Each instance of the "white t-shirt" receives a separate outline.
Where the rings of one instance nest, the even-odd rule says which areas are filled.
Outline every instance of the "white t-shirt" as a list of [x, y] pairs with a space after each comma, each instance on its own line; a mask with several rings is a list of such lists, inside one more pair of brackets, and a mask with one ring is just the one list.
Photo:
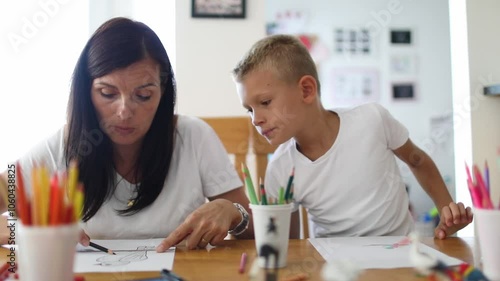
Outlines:
[[[82, 224], [83, 229], [93, 239], [137, 239], [160, 238], [166, 237], [181, 224], [190, 213], [206, 202], [206, 198], [216, 196], [242, 186], [242, 183], [222, 144], [211, 127], [200, 119], [193, 117], [179, 116], [177, 125], [173, 156], [163, 190], [152, 204], [134, 215], [128, 216], [117, 215], [116, 210], [125, 209], [130, 199], [134, 198], [135, 186], [116, 174], [117, 187], [115, 193], [104, 203], [96, 214], [87, 222]], [[25, 176], [31, 174], [32, 159], [39, 163], [43, 160], [48, 166], [50, 171], [65, 170], [63, 129], [60, 129], [57, 133], [37, 146], [24, 157], [20, 161]]]
[[308, 210], [309, 218], [313, 223], [313, 232], [316, 237], [339, 236], [376, 236], [405, 235], [412, 231], [413, 223], [409, 210], [409, 200], [392, 150], [401, 147], [409, 138], [408, 131], [403, 125], [393, 118], [387, 110], [378, 104], [368, 104], [349, 109], [332, 110], [340, 117], [340, 127], [337, 138], [331, 148], [323, 155], [315, 161], [311, 161], [297, 150], [294, 138], [279, 146], [267, 167], [265, 186], [269, 195], [276, 197], [280, 186], [285, 187], [293, 167], [295, 167], [294, 188], [294, 199]]

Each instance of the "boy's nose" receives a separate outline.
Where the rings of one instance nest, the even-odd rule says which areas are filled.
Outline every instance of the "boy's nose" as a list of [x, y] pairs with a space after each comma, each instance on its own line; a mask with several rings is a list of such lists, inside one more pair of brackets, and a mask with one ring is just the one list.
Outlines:
[[259, 114], [255, 111], [254, 110], [252, 117], [252, 124], [255, 126], [259, 126], [263, 124], [265, 119], [264, 118], [259, 112]]

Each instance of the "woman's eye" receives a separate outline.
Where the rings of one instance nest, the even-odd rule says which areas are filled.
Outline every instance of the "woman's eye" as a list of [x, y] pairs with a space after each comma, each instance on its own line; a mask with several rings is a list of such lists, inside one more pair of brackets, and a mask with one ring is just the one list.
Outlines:
[[261, 104], [266, 106], [270, 104], [271, 102], [271, 100], [264, 100], [266, 101], [262, 101]]
[[108, 92], [104, 91], [101, 91], [100, 93], [102, 97], [109, 99], [113, 98], [116, 95], [113, 93]]
[[143, 95], [137, 95], [137, 98], [141, 101], [146, 101], [150, 100], [151, 96], [147, 95], [149, 96]]

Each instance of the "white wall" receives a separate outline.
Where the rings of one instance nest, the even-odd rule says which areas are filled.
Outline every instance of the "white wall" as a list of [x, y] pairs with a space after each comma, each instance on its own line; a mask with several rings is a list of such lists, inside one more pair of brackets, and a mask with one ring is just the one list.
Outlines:
[[238, 116], [246, 114], [237, 96], [234, 84], [230, 74], [237, 62], [255, 41], [265, 36], [265, 29], [264, 0], [253, 0], [247, 1], [247, 17], [243, 19], [209, 19], [191, 18], [191, 1], [177, 1], [176, 12], [176, 49], [178, 93], [178, 113], [197, 116]]
[[88, 29], [88, 7], [85, 1], [38, 0], [28, 0], [24, 1], [5, 1], [0, 4], [0, 120], [0, 172], [5, 171], [8, 162], [15, 161], [31, 147], [61, 127], [65, 122], [66, 106], [69, 90], [70, 78], [79, 55], [87, 39]]
[[[451, 74], [448, 5], [447, 1], [425, 0], [421, 1], [397, 0], [353, 0], [349, 1], [335, 0], [290, 0], [285, 3], [279, 0], [267, 0], [266, 17], [268, 21], [276, 20], [277, 13], [285, 11], [300, 12], [304, 15], [304, 22], [293, 28], [298, 32], [318, 35], [321, 42], [329, 49], [330, 57], [320, 62], [319, 66], [323, 103], [328, 107], [340, 106], [331, 97], [334, 93], [331, 83], [331, 69], [340, 67], [373, 68], [380, 72], [379, 102], [409, 129], [411, 139], [418, 145], [430, 154], [437, 164], [443, 176], [447, 178], [450, 191], [454, 195], [454, 164], [452, 131], [447, 131], [447, 138], [441, 140], [441, 135], [431, 135], [430, 117], [439, 116], [452, 116]], [[372, 32], [372, 36], [374, 55], [370, 57], [334, 55], [334, 31], [339, 28], [369, 28]], [[406, 166], [401, 165], [405, 181], [410, 187], [410, 198], [417, 214], [427, 212], [433, 205], [426, 193], [421, 189], [416, 180]], [[389, 63], [391, 55], [410, 55], [416, 58], [416, 74], [400, 78], [390, 72]], [[390, 85], [392, 81], [411, 79], [416, 82], [416, 99], [412, 101], [394, 101], [391, 96]], [[413, 42], [410, 46], [394, 46], [389, 43], [389, 29], [404, 28], [412, 30]], [[445, 130], [436, 130], [444, 134]]]
[[500, 38], [496, 36], [500, 22], [497, 12], [500, 8], [500, 2], [493, 0], [472, 1], [467, 0], [467, 24], [470, 73], [471, 122], [472, 126], [472, 149], [473, 161], [482, 168], [486, 159], [489, 163], [490, 171], [491, 195], [495, 204], [499, 204], [500, 194], [500, 163], [497, 162], [500, 158], [497, 151], [500, 147], [500, 96], [491, 97], [483, 95], [483, 86], [495, 84], [500, 84], [500, 58], [498, 54], [500, 47]]

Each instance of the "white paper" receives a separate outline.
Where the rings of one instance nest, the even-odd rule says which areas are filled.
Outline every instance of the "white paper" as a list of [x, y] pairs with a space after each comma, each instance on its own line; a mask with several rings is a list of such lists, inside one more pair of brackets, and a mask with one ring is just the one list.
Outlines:
[[92, 240], [92, 242], [112, 250], [117, 255], [111, 255], [95, 249], [91, 247], [84, 247], [78, 244], [74, 267], [75, 273], [96, 272], [126, 272], [149, 271], [160, 271], [165, 268], [169, 270], [172, 270], [175, 253], [175, 247], [172, 247], [163, 253], [156, 253], [156, 246], [164, 239], [150, 239], [146, 240]]
[[[347, 260], [353, 262], [362, 269], [379, 269], [398, 268], [413, 267], [410, 261], [410, 245], [402, 242], [407, 238], [403, 236], [385, 236], [383, 237], [363, 237], [319, 238], [309, 238], [310, 242], [328, 263]], [[457, 259], [446, 255], [426, 245], [420, 243], [419, 248], [420, 251], [435, 257], [448, 266], [455, 266], [464, 262]]]

